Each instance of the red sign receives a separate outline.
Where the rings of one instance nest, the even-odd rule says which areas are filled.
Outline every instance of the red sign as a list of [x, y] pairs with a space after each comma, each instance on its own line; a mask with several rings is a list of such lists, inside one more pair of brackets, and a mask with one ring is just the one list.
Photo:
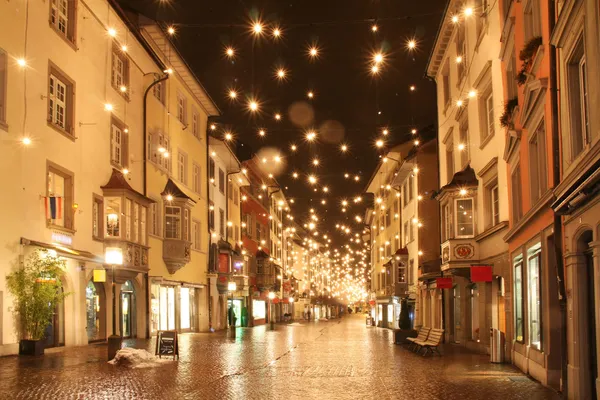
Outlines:
[[229, 271], [229, 258], [227, 254], [219, 254], [219, 272], [226, 273], [230, 272]]
[[441, 278], [436, 278], [436, 285], [438, 289], [451, 289], [453, 286], [453, 282], [452, 277], [445, 277]]
[[376, 301], [374, 300], [370, 300], [369, 303], [369, 305], [374, 306], [376, 305]]
[[471, 282], [491, 282], [493, 278], [492, 266], [488, 266], [472, 265], [470, 269], [471, 269]]
[[285, 297], [286, 298], [282, 298], [284, 299], [282, 300], [284, 304], [289, 304], [289, 298]]
[[272, 301], [274, 304], [278, 304], [280, 302], [279, 298], [275, 297]]

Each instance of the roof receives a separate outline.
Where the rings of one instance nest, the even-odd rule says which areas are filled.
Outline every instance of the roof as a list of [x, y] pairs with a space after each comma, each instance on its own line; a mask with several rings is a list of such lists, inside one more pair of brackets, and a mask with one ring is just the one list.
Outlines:
[[448, 0], [441, 20], [433, 47], [428, 60], [425, 75], [434, 78], [436, 75], [440, 67], [449, 44], [454, 30], [454, 26], [448, 18], [449, 12], [456, 10], [460, 4], [459, 0]]
[[187, 63], [176, 47], [171, 41], [168, 35], [166, 35], [162, 26], [156, 21], [145, 16], [140, 16], [139, 23], [149, 40], [153, 49], [159, 56], [162, 60], [168, 60], [170, 68], [176, 73], [206, 112], [208, 116], [219, 116], [221, 112], [189, 65]]
[[468, 163], [467, 166], [462, 170], [454, 174], [454, 175], [451, 181], [440, 189], [440, 193], [442, 191], [460, 189], [468, 187], [478, 187], [478, 180], [475, 172], [471, 166]]
[[131, 187], [127, 181], [127, 179], [123, 173], [119, 170], [113, 168], [111, 176], [108, 182], [103, 186], [101, 186], [101, 189], [106, 190], [125, 190], [134, 193], [143, 198], [153, 202], [153, 201]]
[[161, 194], [163, 196], [171, 195], [176, 198], [190, 200], [194, 202], [195, 204], [195, 201], [184, 192], [173, 182], [171, 178], [169, 178], [163, 191]]

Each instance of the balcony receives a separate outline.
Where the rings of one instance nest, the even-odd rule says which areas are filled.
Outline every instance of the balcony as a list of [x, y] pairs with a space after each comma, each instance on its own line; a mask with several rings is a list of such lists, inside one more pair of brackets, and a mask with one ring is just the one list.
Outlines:
[[163, 259], [170, 274], [174, 274], [186, 264], [190, 262], [190, 256], [191, 242], [177, 239], [165, 239], [163, 241]]
[[132, 279], [140, 272], [149, 272], [148, 259], [148, 247], [139, 245], [135, 243], [122, 240], [112, 239], [105, 239], [104, 243], [105, 247], [120, 248], [123, 255], [123, 265], [115, 268], [115, 281], [119, 283], [123, 283], [128, 280]]
[[441, 245], [442, 262], [441, 269], [443, 271], [453, 268], [467, 268], [474, 264], [478, 263], [479, 257], [479, 245], [474, 238], [465, 238], [463, 239], [449, 239]]

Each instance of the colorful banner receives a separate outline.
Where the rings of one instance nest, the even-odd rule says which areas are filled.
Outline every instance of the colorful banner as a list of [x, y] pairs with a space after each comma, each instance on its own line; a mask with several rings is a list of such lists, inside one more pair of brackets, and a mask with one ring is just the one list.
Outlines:
[[453, 285], [453, 282], [452, 277], [444, 277], [440, 278], [436, 278], [436, 287], [439, 289], [452, 289]]
[[480, 265], [472, 265], [470, 269], [471, 269], [471, 282], [491, 282], [493, 278], [492, 266]]

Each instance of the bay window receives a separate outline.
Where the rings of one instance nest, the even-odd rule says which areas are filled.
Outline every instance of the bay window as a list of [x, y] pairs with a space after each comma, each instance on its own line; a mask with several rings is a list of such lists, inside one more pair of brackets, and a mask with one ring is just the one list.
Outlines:
[[472, 197], [467, 199], [457, 199], [455, 205], [456, 203], [456, 237], [472, 237], [474, 234], [474, 210], [473, 201]]
[[137, 243], [139, 242], [139, 214], [140, 210], [139, 209], [139, 205], [136, 203], [134, 203], [133, 208], [133, 241]]
[[120, 226], [121, 226], [120, 222], [122, 209], [121, 206], [121, 198], [105, 197], [104, 201], [105, 207], [105, 231], [106, 237], [111, 238], [119, 238], [121, 233]]
[[131, 240], [131, 231], [132, 225], [131, 227], [132, 215], [132, 202], [131, 200], [126, 198], [125, 201], [125, 239], [127, 240]]

